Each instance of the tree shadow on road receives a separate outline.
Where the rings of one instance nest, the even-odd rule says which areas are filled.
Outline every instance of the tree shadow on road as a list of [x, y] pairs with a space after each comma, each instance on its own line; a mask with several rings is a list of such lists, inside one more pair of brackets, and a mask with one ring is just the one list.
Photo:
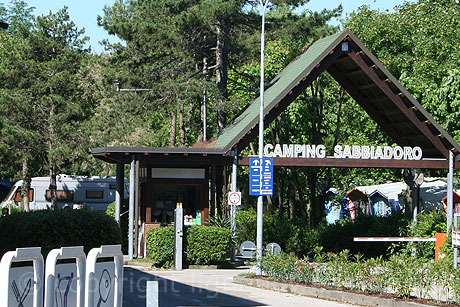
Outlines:
[[222, 293], [188, 285], [150, 274], [141, 271], [133, 268], [125, 267], [124, 270], [123, 296], [123, 306], [133, 306], [137, 307], [142, 306], [146, 306], [146, 285], [147, 281], [158, 281], [159, 293], [159, 307], [165, 307], [192, 306], [231, 306], [236, 307], [265, 306], [261, 303]]

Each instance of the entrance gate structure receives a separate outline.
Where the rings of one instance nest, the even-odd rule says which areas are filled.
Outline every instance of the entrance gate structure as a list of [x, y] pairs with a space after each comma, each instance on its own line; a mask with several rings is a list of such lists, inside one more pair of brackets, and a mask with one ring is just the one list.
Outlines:
[[[273, 157], [274, 166], [295, 167], [393, 168], [449, 169], [448, 182], [448, 210], [447, 219], [448, 227], [452, 226], [453, 206], [453, 171], [460, 166], [460, 146], [452, 138], [411, 95], [351, 31], [346, 30], [340, 33], [318, 40], [311, 45], [272, 80], [264, 93], [264, 122], [268, 125], [279, 115], [323, 73], [327, 71], [367, 113], [398, 146], [421, 149], [423, 156], [420, 160], [400, 159], [364, 159], [324, 157], [300, 158]], [[250, 144], [258, 135], [259, 113], [260, 101], [256, 98], [218, 134], [215, 142], [208, 142], [204, 148], [157, 148], [135, 147], [105, 147], [92, 149], [92, 155], [107, 162], [117, 164], [117, 192], [123, 196], [123, 164], [131, 164], [131, 172], [135, 173], [136, 180], [130, 180], [131, 191], [135, 191], [135, 197], [130, 198], [130, 221], [134, 220], [149, 223], [154, 211], [157, 213], [167, 206], [164, 200], [159, 200], [150, 195], [157, 185], [166, 182], [170, 185], [178, 187], [175, 196], [168, 200], [182, 203], [186, 214], [192, 210], [202, 212], [201, 223], [206, 219], [208, 213], [213, 214], [222, 198], [223, 187], [227, 185], [223, 175], [224, 166], [233, 165], [233, 172], [236, 172], [236, 165], [249, 166], [249, 157], [239, 157], [238, 154]], [[129, 245], [130, 252], [138, 246], [134, 243], [138, 238], [134, 236]], [[232, 189], [236, 189], [236, 183], [232, 183]], [[119, 213], [120, 200], [116, 205]], [[194, 193], [190, 187], [195, 185]], [[140, 254], [136, 249], [134, 254]]]

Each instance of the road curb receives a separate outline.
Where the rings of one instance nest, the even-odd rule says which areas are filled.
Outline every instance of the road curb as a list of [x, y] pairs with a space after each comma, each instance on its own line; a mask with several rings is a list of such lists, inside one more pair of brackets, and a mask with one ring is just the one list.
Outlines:
[[314, 298], [322, 299], [344, 303], [365, 306], [377, 306], [400, 307], [412, 307], [421, 306], [419, 307], [434, 306], [432, 305], [422, 304], [413, 302], [373, 296], [328, 289], [312, 287], [301, 285], [290, 284], [255, 278], [248, 278], [240, 276], [235, 276], [232, 282], [254, 287], [277, 291], [284, 292], [306, 296]]

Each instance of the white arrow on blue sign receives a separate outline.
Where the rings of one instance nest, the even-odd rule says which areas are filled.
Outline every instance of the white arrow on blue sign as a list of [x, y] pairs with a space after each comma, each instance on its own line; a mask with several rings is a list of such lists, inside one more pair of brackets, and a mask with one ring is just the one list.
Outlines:
[[273, 159], [269, 158], [250, 158], [250, 196], [273, 196]]

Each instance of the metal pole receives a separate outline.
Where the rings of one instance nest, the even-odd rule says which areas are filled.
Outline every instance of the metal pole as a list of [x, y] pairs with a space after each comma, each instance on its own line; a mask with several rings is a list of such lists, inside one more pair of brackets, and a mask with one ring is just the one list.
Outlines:
[[134, 255], [137, 259], [139, 255], [138, 245], [139, 241], [139, 160], [136, 159], [135, 166], [135, 192], [134, 213]]
[[174, 261], [174, 265], [176, 270], [183, 270], [183, 247], [184, 225], [184, 219], [182, 203], [177, 203], [175, 211], [175, 238]]
[[[447, 181], [447, 230], [447, 235], [452, 231], [452, 227], [453, 207], [453, 184], [454, 162], [454, 156], [452, 151], [449, 151], [449, 171]], [[456, 268], [457, 264], [457, 258], [456, 251], [454, 248], [454, 268]]]
[[[231, 223], [232, 239], [231, 260], [235, 262], [236, 254], [236, 249], [235, 245], [236, 239], [236, 206], [232, 204], [231, 205]], [[233, 152], [232, 176], [231, 179], [231, 191], [236, 193], [237, 189], [237, 167], [238, 157], [237, 150], [236, 148]]]
[[451, 232], [452, 228], [453, 206], [453, 182], [454, 156], [452, 151], [449, 151], [449, 171], [447, 181], [447, 233]]
[[206, 115], [206, 96], [207, 92], [206, 89], [204, 89], [203, 94], [203, 140], [205, 143], [207, 138], [206, 133], [207, 128]]
[[[458, 267], [458, 248], [455, 247], [454, 250], [454, 269], [457, 269]], [[454, 226], [457, 230], [458, 228], [458, 215], [456, 212], [454, 215]]]
[[134, 220], [134, 212], [135, 190], [135, 156], [133, 155], [131, 160], [130, 167], [129, 191], [129, 218], [128, 241], [128, 260], [131, 261], [133, 260], [133, 232], [134, 226], [133, 222]]
[[[263, 1], [264, 0], [259, 0], [262, 10], [262, 18], [261, 41], [261, 63], [260, 86], [260, 103], [259, 126], [259, 158], [262, 159], [263, 157], [264, 131], [264, 64], [265, 32], [265, 14], [267, 6], [268, 6], [269, 0]], [[257, 266], [256, 275], [262, 275], [261, 266], [260, 268], [262, 254], [263, 234], [263, 196], [259, 196], [257, 204], [257, 234], [256, 247], [257, 252], [256, 254]], [[262, 172], [262, 167], [260, 169]]]

